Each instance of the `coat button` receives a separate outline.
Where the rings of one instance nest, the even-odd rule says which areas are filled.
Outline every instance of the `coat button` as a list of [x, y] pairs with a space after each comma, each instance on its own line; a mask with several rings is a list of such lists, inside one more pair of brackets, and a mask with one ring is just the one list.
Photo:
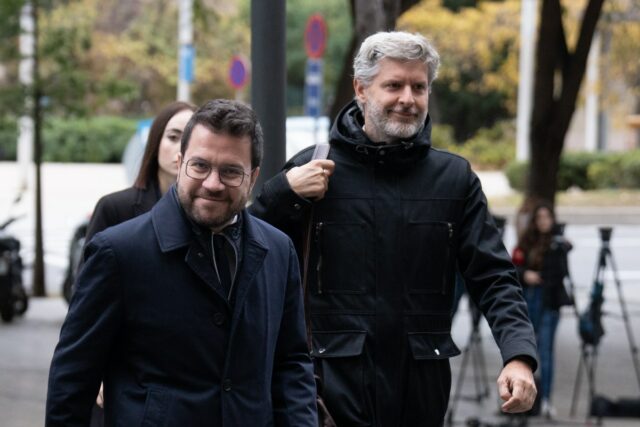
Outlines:
[[384, 149], [380, 149], [382, 150], [379, 150], [379, 154], [380, 156], [384, 156], [386, 153]]
[[220, 326], [224, 324], [225, 318], [224, 314], [222, 313], [215, 313], [213, 319], [215, 325]]
[[295, 203], [293, 206], [295, 210], [299, 210], [301, 209], [301, 205], [299, 203]]
[[204, 256], [203, 252], [198, 252], [197, 255], [198, 257], [203, 258]]
[[224, 391], [227, 392], [231, 391], [232, 387], [232, 383], [230, 379], [225, 379], [223, 382], [222, 386]]

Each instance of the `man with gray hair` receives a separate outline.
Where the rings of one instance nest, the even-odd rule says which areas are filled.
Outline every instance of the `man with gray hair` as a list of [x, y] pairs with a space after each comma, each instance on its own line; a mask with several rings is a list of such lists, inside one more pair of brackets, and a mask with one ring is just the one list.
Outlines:
[[313, 147], [303, 150], [286, 163], [282, 172], [265, 183], [251, 209], [253, 213], [285, 231], [296, 243], [302, 263], [314, 357], [318, 374], [324, 379], [324, 399], [338, 426], [442, 426], [452, 384], [449, 358], [460, 353], [450, 336], [452, 304], [456, 271], [461, 271], [471, 297], [486, 316], [505, 363], [498, 379], [498, 392], [503, 401], [502, 410], [510, 413], [530, 410], [536, 394], [533, 373], [537, 365], [535, 339], [515, 271], [488, 209], [480, 182], [465, 158], [430, 147], [431, 120], [428, 114], [429, 93], [440, 63], [438, 52], [422, 35], [403, 32], [380, 32], [365, 39], [354, 61], [355, 100], [342, 109], [331, 130], [329, 159], [312, 159]]

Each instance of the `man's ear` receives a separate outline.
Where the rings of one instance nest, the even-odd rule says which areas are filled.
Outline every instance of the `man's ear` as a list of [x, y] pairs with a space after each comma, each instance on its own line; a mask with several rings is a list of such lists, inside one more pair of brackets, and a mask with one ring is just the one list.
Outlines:
[[251, 192], [256, 181], [260, 171], [260, 167], [256, 167], [256, 168], [252, 170], [250, 178], [250, 186], [249, 191]]
[[366, 98], [365, 90], [366, 88], [364, 84], [355, 78], [353, 81], [353, 85], [355, 96], [357, 99], [361, 104], [365, 104]]

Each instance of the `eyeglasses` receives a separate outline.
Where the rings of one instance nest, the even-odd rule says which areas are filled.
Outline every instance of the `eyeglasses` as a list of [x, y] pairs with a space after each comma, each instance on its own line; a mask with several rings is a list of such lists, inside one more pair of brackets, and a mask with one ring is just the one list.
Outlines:
[[191, 159], [186, 162], [185, 169], [186, 175], [192, 179], [203, 180], [207, 179], [215, 168], [217, 171], [220, 182], [226, 186], [231, 187], [238, 187], [242, 185], [245, 176], [250, 176], [246, 173], [241, 168], [230, 166], [213, 167], [208, 163], [199, 159]]

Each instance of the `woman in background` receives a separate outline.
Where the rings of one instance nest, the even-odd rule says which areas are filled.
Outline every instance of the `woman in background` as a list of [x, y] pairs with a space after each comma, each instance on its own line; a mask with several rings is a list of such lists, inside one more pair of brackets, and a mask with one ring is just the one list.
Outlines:
[[569, 276], [567, 254], [572, 246], [559, 232], [552, 206], [547, 204], [540, 204], [533, 210], [528, 223], [513, 253], [513, 261], [518, 269], [530, 318], [536, 334], [540, 364], [540, 388], [539, 395], [541, 399], [540, 413], [549, 419], [556, 415], [551, 403], [551, 394], [553, 385], [554, 365], [554, 340], [560, 316], [560, 306], [571, 304], [571, 299], [564, 285], [565, 278]]

